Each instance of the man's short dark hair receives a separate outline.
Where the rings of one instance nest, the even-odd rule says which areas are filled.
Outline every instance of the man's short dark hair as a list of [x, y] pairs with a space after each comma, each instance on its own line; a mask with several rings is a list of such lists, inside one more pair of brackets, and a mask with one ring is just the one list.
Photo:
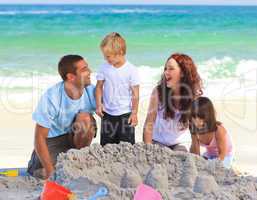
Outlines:
[[62, 57], [58, 64], [58, 71], [60, 75], [64, 81], [67, 79], [67, 74], [70, 73], [74, 74], [74, 75], [76, 74], [76, 70], [75, 63], [79, 61], [85, 59], [81, 56], [77, 55], [64, 55], [66, 56]]

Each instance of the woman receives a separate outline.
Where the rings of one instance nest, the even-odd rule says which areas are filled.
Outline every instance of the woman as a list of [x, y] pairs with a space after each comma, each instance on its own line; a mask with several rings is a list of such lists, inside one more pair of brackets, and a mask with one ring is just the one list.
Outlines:
[[197, 71], [197, 69], [192, 59], [186, 55], [177, 53], [172, 55], [167, 59], [161, 80], [158, 85], [154, 89], [151, 96], [147, 115], [144, 127], [144, 133], [143, 137], [144, 142], [148, 144], [155, 143], [169, 147], [173, 150], [187, 151], [185, 146], [181, 145], [187, 136], [187, 134], [190, 138], [189, 125], [190, 107], [194, 99], [202, 94], [202, 86], [201, 79]]

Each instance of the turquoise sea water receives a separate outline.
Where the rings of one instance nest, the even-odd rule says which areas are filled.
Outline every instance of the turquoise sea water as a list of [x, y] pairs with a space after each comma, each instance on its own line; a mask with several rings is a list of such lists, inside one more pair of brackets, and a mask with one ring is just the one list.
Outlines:
[[174, 52], [181, 52], [186, 53], [193, 57], [201, 70], [210, 78], [225, 78], [236, 75], [238, 66], [243, 66], [249, 61], [257, 66], [257, 7], [238, 7], [220, 6], [216, 7], [200, 6], [132, 6], [82, 5], [0, 5], [0, 80], [4, 77], [27, 77], [36, 72], [41, 76], [57, 75], [56, 67], [59, 58], [65, 54], [74, 53], [80, 54], [86, 57], [92, 68], [95, 72], [103, 60], [99, 47], [102, 38], [109, 32], [116, 31], [122, 34], [126, 38], [128, 49], [128, 57], [130, 61], [139, 67], [145, 66], [149, 69], [158, 69], [162, 66], [169, 55]]

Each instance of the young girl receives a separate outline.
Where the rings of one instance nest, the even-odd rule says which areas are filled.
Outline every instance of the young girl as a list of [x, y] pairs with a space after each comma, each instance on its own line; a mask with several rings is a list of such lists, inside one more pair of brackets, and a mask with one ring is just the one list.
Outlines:
[[200, 146], [206, 148], [206, 152], [202, 155], [207, 159], [217, 159], [221, 160], [226, 168], [230, 168], [232, 163], [233, 157], [232, 141], [229, 135], [221, 122], [216, 121], [215, 111], [212, 102], [206, 97], [200, 97], [193, 101], [191, 110], [190, 129], [192, 141], [190, 152], [200, 155]]

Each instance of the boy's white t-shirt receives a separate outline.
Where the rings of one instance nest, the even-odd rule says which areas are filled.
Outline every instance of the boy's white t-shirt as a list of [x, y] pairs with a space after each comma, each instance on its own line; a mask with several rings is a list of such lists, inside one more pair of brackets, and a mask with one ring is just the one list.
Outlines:
[[132, 64], [126, 61], [124, 65], [118, 68], [115, 67], [107, 63], [103, 64], [100, 68], [99, 72], [97, 73], [96, 80], [104, 80], [103, 91], [103, 99], [104, 111], [109, 114], [116, 116], [131, 112], [132, 108], [132, 92], [131, 87], [136, 86], [140, 84], [139, 75], [136, 67]]

